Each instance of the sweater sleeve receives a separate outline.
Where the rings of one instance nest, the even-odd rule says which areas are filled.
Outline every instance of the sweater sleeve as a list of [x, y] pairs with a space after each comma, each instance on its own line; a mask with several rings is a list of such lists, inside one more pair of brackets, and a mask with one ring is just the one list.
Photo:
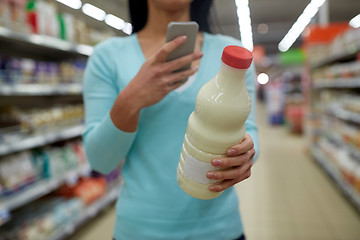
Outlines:
[[245, 123], [247, 133], [250, 135], [254, 143], [255, 152], [256, 152], [254, 157], [253, 160], [255, 162], [259, 155], [260, 151], [258, 136], [258, 130], [256, 122], [256, 87], [255, 83], [256, 79], [256, 74], [254, 64], [252, 64], [250, 68], [248, 70], [246, 74], [246, 84], [251, 100], [252, 103], [250, 115]]
[[109, 48], [109, 41], [96, 47], [93, 54], [88, 61], [84, 76], [84, 94], [83, 96], [85, 108], [85, 131], [83, 134], [83, 138], [85, 150], [90, 163], [93, 169], [104, 174], [111, 172], [126, 156], [136, 136], [136, 132], [125, 132], [115, 127], [110, 116], [110, 111], [118, 95], [119, 90], [116, 84], [117, 79], [115, 61], [111, 60], [111, 48]]

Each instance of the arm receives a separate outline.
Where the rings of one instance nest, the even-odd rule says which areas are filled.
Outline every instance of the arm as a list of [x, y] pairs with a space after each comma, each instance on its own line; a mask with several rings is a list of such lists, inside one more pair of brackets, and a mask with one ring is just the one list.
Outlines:
[[86, 129], [83, 136], [85, 149], [90, 163], [94, 169], [102, 173], [107, 173], [114, 169], [128, 153], [135, 138], [140, 113], [141, 109], [153, 105], [160, 101], [170, 92], [180, 86], [179, 80], [183, 79], [195, 73], [196, 68], [174, 73], [172, 72], [189, 63], [202, 57], [202, 53], [193, 53], [166, 63], [167, 55], [186, 41], [185, 37], [180, 37], [163, 45], [159, 52], [145, 62], [136, 75], [125, 88], [118, 93], [117, 87], [114, 82], [116, 76], [114, 73], [117, 66], [110, 66], [115, 63], [108, 58], [112, 54], [96, 49], [94, 53], [90, 58], [88, 64], [85, 74], [84, 93], [84, 97], [86, 117]]
[[110, 116], [110, 111], [118, 95], [118, 90], [115, 84], [115, 67], [112, 62], [108, 58], [109, 54], [101, 44], [99, 48], [95, 48], [93, 55], [89, 58], [84, 77], [84, 93], [85, 115], [85, 131], [83, 135], [84, 145], [89, 161], [93, 169], [102, 173], [107, 173], [114, 169], [127, 154], [135, 138], [136, 132], [126, 132], [119, 129], [115, 126]]

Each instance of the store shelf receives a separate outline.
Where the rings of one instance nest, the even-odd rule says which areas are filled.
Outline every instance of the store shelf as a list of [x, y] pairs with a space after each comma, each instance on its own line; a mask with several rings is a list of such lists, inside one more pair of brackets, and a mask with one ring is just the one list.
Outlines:
[[344, 149], [349, 153], [354, 156], [357, 156], [360, 160], [360, 151], [354, 146], [345, 142], [344, 141], [340, 135], [336, 133], [328, 133], [324, 135], [326, 138], [334, 142], [338, 145], [342, 147]]
[[55, 190], [61, 185], [66, 182], [73, 182], [81, 176], [85, 176], [90, 173], [91, 169], [89, 165], [86, 165], [76, 170], [66, 173], [65, 175], [57, 178], [51, 179], [45, 179], [37, 182], [28, 186], [24, 190], [5, 197], [0, 198], [0, 209], [4, 210], [9, 212], [42, 197]]
[[314, 83], [314, 87], [315, 89], [332, 88], [360, 88], [360, 78], [343, 79], [339, 78], [340, 79], [336, 79], [331, 82], [325, 79], [323, 80], [318, 80], [318, 83]]
[[0, 85], [0, 96], [41, 96], [64, 95], [78, 95], [82, 94], [83, 88], [81, 84], [65, 84], [51, 85], [29, 84], [19, 84], [15, 85]]
[[358, 113], [352, 112], [345, 109], [341, 107], [337, 106], [331, 106], [326, 108], [326, 113], [334, 116], [338, 118], [346, 121], [350, 121], [354, 123], [360, 124], [360, 114]]
[[312, 152], [312, 154], [314, 158], [326, 172], [335, 182], [342, 191], [347, 198], [352, 202], [359, 212], [360, 212], [360, 194], [350, 185], [344, 180], [340, 172], [337, 167], [333, 164], [321, 150], [316, 147], [313, 147]]
[[52, 132], [41, 135], [37, 135], [25, 137], [11, 143], [5, 143], [0, 146], [0, 156], [10, 154], [15, 152], [29, 149], [53, 143], [60, 141], [69, 139], [80, 136], [84, 129], [84, 125], [79, 125], [71, 127], [65, 129]]
[[355, 58], [357, 53], [360, 51], [360, 42], [357, 42], [357, 43], [349, 45], [344, 49], [340, 49], [342, 50], [338, 52], [331, 55], [327, 55], [321, 60], [311, 65], [311, 69], [315, 70], [314, 69], [336, 62], [348, 60]]
[[69, 236], [73, 234], [80, 226], [84, 224], [88, 221], [93, 218], [100, 212], [116, 200], [121, 190], [121, 187], [119, 183], [119, 186], [113, 187], [108, 193], [108, 194], [101, 198], [91, 205], [85, 208], [83, 212], [73, 221], [71, 221], [66, 225], [62, 227], [61, 227], [48, 239], [55, 240], [60, 240], [65, 239]]
[[88, 45], [71, 43], [63, 40], [52, 37], [42, 35], [32, 34], [26, 34], [14, 32], [4, 27], [0, 27], [0, 38], [14, 42], [19, 42], [29, 44], [34, 46], [45, 47], [51, 49], [65, 52], [69, 52], [83, 55], [87, 56], [91, 55], [93, 51], [93, 47]]

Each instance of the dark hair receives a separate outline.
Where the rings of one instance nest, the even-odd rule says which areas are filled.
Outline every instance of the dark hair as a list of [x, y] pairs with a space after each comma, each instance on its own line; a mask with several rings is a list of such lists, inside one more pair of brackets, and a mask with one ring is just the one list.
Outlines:
[[[130, 15], [131, 23], [133, 27], [133, 33], [140, 31], [146, 24], [148, 15], [148, 11], [147, 0], [129, 0], [129, 11]], [[199, 31], [210, 32], [210, 29], [208, 21], [208, 16], [209, 10], [213, 0], [194, 0], [191, 4], [191, 20], [196, 21], [199, 25]]]

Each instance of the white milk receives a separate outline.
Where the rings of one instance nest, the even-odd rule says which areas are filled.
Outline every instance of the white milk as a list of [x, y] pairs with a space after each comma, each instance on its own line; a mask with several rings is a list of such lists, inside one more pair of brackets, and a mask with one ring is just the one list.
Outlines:
[[226, 156], [226, 152], [228, 148], [241, 142], [244, 137], [246, 129], [244, 124], [250, 112], [251, 106], [251, 101], [245, 85], [245, 74], [252, 61], [252, 53], [245, 49], [237, 46], [229, 46], [224, 49], [222, 60], [222, 65], [217, 75], [203, 86], [200, 90], [197, 96], [195, 109], [189, 118], [177, 171], [177, 177], [179, 186], [188, 194], [196, 198], [203, 199], [211, 199], [218, 196], [223, 192], [211, 192], [208, 187], [218, 181], [206, 178], [206, 172], [220, 169], [211, 165], [211, 160], [215, 158]]

